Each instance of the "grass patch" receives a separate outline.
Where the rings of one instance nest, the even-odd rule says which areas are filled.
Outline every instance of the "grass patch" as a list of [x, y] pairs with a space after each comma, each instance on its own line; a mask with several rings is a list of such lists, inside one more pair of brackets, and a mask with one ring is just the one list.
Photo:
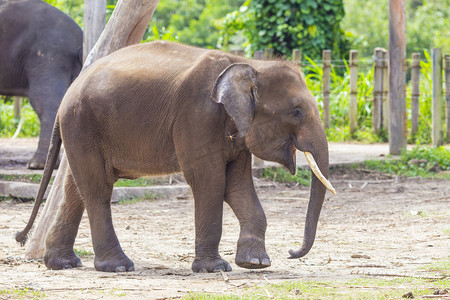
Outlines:
[[134, 180], [126, 179], [119, 179], [114, 185], [114, 187], [143, 187], [156, 184], [155, 183], [155, 180], [150, 178], [139, 178]]
[[363, 163], [364, 168], [378, 171], [384, 173], [392, 174], [401, 176], [412, 177], [420, 176], [421, 177], [437, 179], [450, 179], [450, 150], [441, 146], [437, 148], [423, 147], [417, 147], [400, 155], [400, 159], [384, 160], [370, 160]]
[[152, 201], [162, 197], [160, 196], [162, 195], [150, 193], [146, 193], [142, 196], [129, 198], [124, 199], [120, 199], [118, 203], [120, 205], [127, 205], [137, 203], [143, 201]]
[[[17, 175], [10, 175], [0, 174], [0, 180], [9, 181], [16, 181], [32, 183], [40, 183], [42, 179], [42, 175], [40, 174]], [[53, 177], [51, 180], [51, 184], [53, 181]]]
[[26, 288], [18, 288], [16, 289], [9, 290], [5, 289], [0, 289], [0, 295], [2, 299], [17, 298], [32, 298], [34, 299], [39, 298], [43, 298], [45, 297], [45, 293], [38, 291]]
[[265, 168], [262, 174], [261, 173], [261, 178], [265, 178], [274, 181], [282, 183], [296, 183], [300, 184], [304, 186], [309, 186], [311, 179], [311, 175], [310, 171], [302, 168], [297, 168], [297, 171], [295, 175], [293, 175], [288, 171], [280, 167], [275, 168]]
[[447, 276], [450, 276], [450, 259], [447, 260], [439, 261], [423, 267], [422, 269], [430, 271], [438, 271], [443, 273]]
[[407, 277], [405, 278], [386, 279], [368, 278], [362, 278], [343, 282], [315, 281], [287, 281], [277, 284], [269, 284], [262, 286], [257, 286], [251, 288], [242, 295], [220, 295], [200, 293], [191, 293], [181, 299], [268, 299], [402, 299], [403, 294], [410, 293], [416, 298], [426, 295], [433, 295], [436, 290], [442, 290], [446, 288], [450, 285], [450, 279], [445, 279], [433, 281], [425, 279]]
[[74, 249], [75, 254], [79, 257], [82, 258], [82, 257], [86, 257], [94, 255], [95, 254], [91, 251], [89, 251], [82, 249]]

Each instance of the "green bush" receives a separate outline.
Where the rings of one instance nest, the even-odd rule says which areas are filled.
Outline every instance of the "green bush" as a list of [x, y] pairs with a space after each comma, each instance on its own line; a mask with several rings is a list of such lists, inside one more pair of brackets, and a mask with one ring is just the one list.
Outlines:
[[402, 154], [399, 159], [385, 160], [381, 161], [377, 160], [372, 160], [364, 162], [364, 168], [375, 170], [385, 173], [411, 177], [419, 176], [423, 177], [440, 178], [450, 179], [450, 173], [445, 171], [450, 171], [450, 150], [442, 146], [437, 148], [421, 147], [417, 147]]
[[240, 9], [227, 15], [222, 21], [222, 37], [220, 41], [220, 45], [228, 48], [234, 37], [241, 34], [247, 39], [243, 46], [247, 48], [247, 52], [252, 55], [254, 51], [270, 48], [274, 49], [275, 55], [290, 56], [293, 49], [302, 49], [303, 53], [315, 59], [321, 59], [322, 49], [332, 49], [333, 54], [337, 59], [347, 55], [350, 48], [350, 37], [340, 28], [340, 23], [345, 14], [342, 0], [247, 0]]
[[260, 177], [272, 180], [277, 182], [284, 183], [297, 183], [304, 186], [309, 186], [311, 179], [311, 172], [308, 170], [300, 168], [297, 168], [297, 171], [295, 175], [293, 175], [285, 169], [280, 167], [275, 168], [265, 168]]

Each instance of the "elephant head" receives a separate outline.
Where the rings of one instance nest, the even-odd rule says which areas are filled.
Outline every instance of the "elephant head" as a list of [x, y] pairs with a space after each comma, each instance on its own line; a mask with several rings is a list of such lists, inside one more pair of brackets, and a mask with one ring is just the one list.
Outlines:
[[307, 88], [305, 81], [296, 68], [288, 63], [278, 62], [259, 62], [254, 68], [248, 64], [233, 64], [223, 71], [216, 82], [212, 97], [213, 101], [223, 104], [227, 112], [234, 121], [241, 137], [245, 137], [245, 143], [250, 152], [261, 159], [278, 162], [286, 167], [294, 175], [296, 171], [296, 150], [304, 151], [312, 170], [310, 198], [307, 211], [304, 236], [302, 247], [298, 251], [290, 250], [291, 258], [298, 258], [307, 254], [311, 248], [314, 242], [318, 220], [327, 188], [336, 193], [327, 179], [329, 164], [327, 139], [321, 121], [316, 101]]

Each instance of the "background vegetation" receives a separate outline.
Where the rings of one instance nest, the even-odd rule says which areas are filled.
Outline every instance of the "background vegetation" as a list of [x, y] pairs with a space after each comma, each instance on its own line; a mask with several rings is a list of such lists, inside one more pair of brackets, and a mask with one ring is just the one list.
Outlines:
[[[388, 1], [367, 0], [363, 2], [358, 0], [188, 0], [165, 0], [160, 2], [144, 37], [145, 41], [162, 39], [175, 41], [207, 48], [220, 48], [225, 50], [245, 49], [248, 56], [255, 51], [273, 47], [275, 53], [289, 57], [294, 48], [302, 49], [304, 55], [302, 65], [308, 86], [322, 109], [321, 82], [322, 73], [321, 52], [323, 48], [332, 49], [333, 57], [331, 103], [332, 128], [327, 132], [330, 141], [342, 141], [355, 140], [365, 142], [378, 142], [387, 140], [386, 134], [374, 135], [371, 128], [371, 120], [373, 84], [372, 56], [374, 47], [388, 47]], [[450, 53], [450, 0], [406, 0], [407, 26], [407, 44], [408, 58], [413, 51], [422, 51], [421, 88], [419, 130], [415, 137], [409, 137], [409, 143], [426, 144], [430, 142], [431, 124], [431, 67], [429, 53], [430, 47], [443, 47], [443, 53]], [[354, 136], [350, 136], [348, 115], [349, 89], [349, 70], [346, 57], [350, 48], [360, 50], [358, 86], [358, 119], [359, 129]], [[11, 98], [0, 100], [0, 137], [12, 137], [20, 120], [14, 120]], [[83, 22], [83, 0], [45, 0], [69, 15], [81, 26]], [[22, 128], [19, 136], [39, 136], [39, 120], [26, 100], [22, 110]], [[116, 0], [107, 0], [108, 18], [114, 7]], [[407, 106], [410, 111], [410, 85], [407, 89]]]

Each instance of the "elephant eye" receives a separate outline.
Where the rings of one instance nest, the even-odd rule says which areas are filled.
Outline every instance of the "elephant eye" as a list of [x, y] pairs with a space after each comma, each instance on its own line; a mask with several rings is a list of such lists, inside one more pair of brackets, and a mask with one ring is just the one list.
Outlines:
[[292, 114], [294, 117], [299, 119], [300, 120], [302, 119], [303, 115], [300, 109], [299, 108], [295, 108]]

